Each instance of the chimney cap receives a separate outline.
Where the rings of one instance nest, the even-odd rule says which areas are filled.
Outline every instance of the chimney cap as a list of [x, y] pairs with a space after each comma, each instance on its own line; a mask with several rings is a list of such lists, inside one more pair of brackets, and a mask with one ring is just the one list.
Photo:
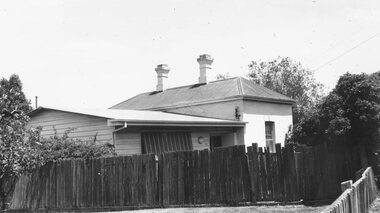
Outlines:
[[170, 69], [170, 67], [166, 64], [160, 64], [155, 68], [155, 72], [156, 71], [158, 75], [167, 75], [169, 73]]
[[157, 67], [155, 69], [155, 71], [165, 70], [166, 72], [166, 70], [169, 71], [170, 71], [170, 67], [166, 64], [161, 64], [157, 65]]
[[213, 59], [211, 55], [207, 54], [202, 54], [204, 55], [200, 55], [197, 60], [199, 64], [200, 63], [204, 63], [212, 65], [210, 64], [212, 64], [214, 59]]

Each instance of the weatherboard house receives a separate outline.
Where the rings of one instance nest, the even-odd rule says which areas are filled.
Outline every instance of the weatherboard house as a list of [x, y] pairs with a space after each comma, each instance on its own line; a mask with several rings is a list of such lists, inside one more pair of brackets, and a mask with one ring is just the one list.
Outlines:
[[29, 113], [31, 119], [29, 126], [42, 126], [41, 137], [51, 137], [56, 132], [60, 134], [67, 130], [72, 129], [69, 137], [87, 140], [93, 139], [100, 143], [108, 143], [114, 145], [117, 154], [128, 155], [147, 153], [159, 153], [167, 151], [184, 150], [209, 149], [226, 146], [257, 143], [261, 146], [266, 146], [273, 151], [275, 143], [284, 143], [286, 133], [292, 122], [292, 105], [294, 101], [288, 97], [256, 84], [242, 77], [238, 77], [209, 82], [208, 78], [213, 60], [210, 55], [201, 55], [197, 60], [200, 66], [199, 82], [195, 84], [172, 88], [165, 88], [170, 68], [163, 64], [157, 66], [157, 85], [156, 90], [140, 94], [107, 109], [72, 109], [52, 107], [40, 107]]

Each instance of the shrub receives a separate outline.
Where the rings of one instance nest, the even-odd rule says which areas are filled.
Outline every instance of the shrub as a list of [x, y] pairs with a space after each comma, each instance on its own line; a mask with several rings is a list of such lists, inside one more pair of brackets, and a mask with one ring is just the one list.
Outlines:
[[68, 137], [70, 133], [74, 129], [69, 129], [60, 136], [58, 135], [56, 129], [53, 137], [47, 138], [40, 138], [40, 145], [42, 154], [46, 162], [51, 161], [55, 162], [64, 159], [85, 159], [103, 157], [112, 156], [116, 155], [113, 145], [109, 144], [97, 144], [96, 139], [96, 134], [93, 138], [95, 139], [82, 140]]

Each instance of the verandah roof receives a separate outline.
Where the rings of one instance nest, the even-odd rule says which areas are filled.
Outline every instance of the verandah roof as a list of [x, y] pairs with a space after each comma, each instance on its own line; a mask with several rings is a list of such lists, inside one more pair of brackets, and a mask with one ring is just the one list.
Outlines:
[[112, 126], [121, 125], [127, 121], [128, 125], [141, 126], [145, 125], [158, 126], [217, 126], [244, 127], [246, 122], [239, 121], [233, 120], [227, 120], [194, 116], [184, 115], [177, 114], [157, 111], [139, 110], [131, 110], [109, 109], [77, 109], [73, 108], [51, 107], [39, 107], [28, 114], [32, 117], [41, 112], [48, 110], [54, 110], [72, 113], [101, 117], [108, 119], [108, 124]]

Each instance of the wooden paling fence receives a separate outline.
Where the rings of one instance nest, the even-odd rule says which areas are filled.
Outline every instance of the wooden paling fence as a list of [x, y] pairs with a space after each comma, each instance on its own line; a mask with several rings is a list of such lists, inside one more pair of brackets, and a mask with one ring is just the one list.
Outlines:
[[299, 147], [295, 148], [291, 146], [282, 147], [276, 143], [276, 153], [269, 153], [268, 149], [257, 148], [257, 143], [248, 148], [248, 161], [251, 186], [251, 201], [279, 201], [286, 202], [300, 200], [308, 201], [327, 200], [334, 200], [340, 193], [340, 182], [354, 177], [356, 171], [362, 167], [356, 147], [349, 146], [339, 143], [327, 145], [327, 144], [311, 147]]
[[156, 165], [155, 157], [152, 153], [151, 155], [140, 155], [93, 159], [88, 161], [82, 160], [65, 160], [58, 163], [51, 163], [46, 165], [34, 173], [22, 176], [16, 185], [15, 191], [11, 203], [11, 209], [65, 209], [98, 208], [120, 206], [145, 206], [149, 207], [157, 205], [157, 201], [156, 196], [157, 192]]
[[123, 156], [85, 160], [66, 160], [56, 163], [50, 163], [44, 166], [37, 171], [21, 177], [16, 186], [11, 203], [11, 209], [100, 209], [104, 208], [121, 209], [128, 207], [152, 207], [176, 205], [178, 206], [200, 204], [237, 204], [243, 202], [274, 201], [285, 202], [304, 200], [313, 200], [334, 199], [340, 195], [340, 182], [355, 177], [355, 171], [360, 170], [360, 161], [353, 146], [323, 145], [311, 148], [276, 145], [276, 153], [270, 153], [268, 149], [258, 148], [256, 143], [245, 150], [245, 146], [235, 146], [219, 148], [212, 151], [202, 150], [161, 153], [156, 161], [156, 156], [152, 154], [145, 155]]
[[376, 199], [377, 193], [377, 189], [376, 185], [373, 171], [371, 167], [368, 167], [364, 172], [361, 177], [361, 178], [351, 185], [352, 181], [342, 183], [346, 189], [343, 192], [330, 206], [323, 211], [323, 213], [355, 213], [368, 212], [370, 204]]
[[160, 201], [164, 206], [171, 205], [220, 203], [235, 204], [242, 202], [246, 202], [250, 201], [250, 186], [247, 162], [244, 146], [233, 146], [233, 147], [217, 149], [211, 153], [209, 150], [196, 151], [174, 152], [160, 155], [159, 164], [159, 173]]

